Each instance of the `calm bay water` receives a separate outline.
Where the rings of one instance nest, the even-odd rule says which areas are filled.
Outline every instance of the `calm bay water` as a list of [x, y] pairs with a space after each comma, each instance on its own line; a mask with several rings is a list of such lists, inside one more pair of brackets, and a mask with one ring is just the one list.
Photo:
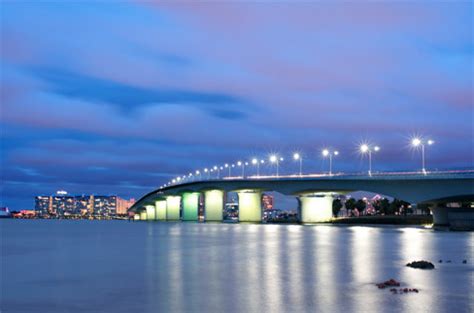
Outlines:
[[[465, 232], [436, 232], [429, 229], [383, 227], [216, 224], [102, 221], [31, 220], [0, 220], [1, 234], [1, 312], [258, 312], [474, 312], [474, 234]], [[391, 278], [401, 281], [402, 287], [419, 288], [419, 293], [393, 295], [387, 290], [379, 290], [373, 285]], [[424, 259], [435, 262], [436, 270], [418, 270], [405, 267], [406, 262]], [[453, 261], [439, 264], [438, 259]]]

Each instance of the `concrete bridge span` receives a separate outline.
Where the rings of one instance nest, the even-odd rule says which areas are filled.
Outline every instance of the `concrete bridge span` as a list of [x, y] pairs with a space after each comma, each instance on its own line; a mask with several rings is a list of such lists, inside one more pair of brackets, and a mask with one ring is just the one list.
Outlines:
[[474, 218], [474, 209], [457, 209], [440, 206], [446, 202], [469, 201], [474, 203], [474, 171], [452, 172], [444, 172], [432, 173], [425, 175], [418, 173], [395, 173], [371, 176], [363, 175], [311, 175], [299, 176], [271, 177], [256, 176], [244, 178], [233, 177], [216, 180], [206, 180], [182, 183], [157, 189], [145, 195], [129, 209], [134, 212], [147, 212], [147, 218], [163, 220], [197, 220], [198, 216], [199, 196], [204, 196], [205, 221], [222, 221], [222, 213], [224, 206], [225, 193], [232, 191], [237, 192], [239, 199], [239, 221], [256, 222], [261, 222], [261, 196], [263, 192], [275, 191], [285, 195], [294, 196], [299, 199], [301, 216], [301, 222], [306, 223], [323, 222], [332, 218], [332, 203], [334, 194], [345, 194], [357, 191], [373, 192], [404, 200], [413, 204], [431, 203], [435, 224], [442, 225], [449, 225], [449, 212], [453, 211], [466, 213], [467, 218]]

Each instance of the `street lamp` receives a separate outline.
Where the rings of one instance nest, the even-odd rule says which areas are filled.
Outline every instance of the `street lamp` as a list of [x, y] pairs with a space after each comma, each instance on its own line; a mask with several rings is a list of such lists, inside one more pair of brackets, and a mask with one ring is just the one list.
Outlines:
[[237, 165], [238, 167], [242, 167], [242, 180], [244, 177], [244, 166], [243, 162], [239, 161], [238, 160]]
[[294, 153], [293, 156], [293, 158], [295, 161], [299, 161], [299, 175], [301, 178], [302, 174], [302, 163], [303, 159], [301, 155], [298, 153]]
[[220, 176], [220, 171], [218, 166], [214, 166], [213, 169], [215, 171], [217, 171], [217, 178], [221, 177]]
[[275, 155], [271, 155], [269, 159], [271, 163], [275, 163], [276, 165], [276, 176], [279, 177], [279, 162], [284, 160], [282, 159], [284, 158], [279, 158], [279, 157]]
[[230, 168], [229, 164], [226, 163], [224, 166], [226, 168], [228, 168], [228, 177], [232, 176], [231, 175], [231, 166]]
[[360, 146], [360, 150], [362, 154], [368, 154], [369, 160], [369, 166], [368, 175], [371, 176], [372, 176], [372, 152], [377, 152], [381, 149], [379, 148], [381, 147], [377, 146], [372, 147], [367, 144], [363, 144]]
[[327, 149], [324, 149], [322, 152], [323, 157], [329, 157], [329, 175], [332, 176], [332, 157], [335, 156], [336, 156], [340, 153], [337, 151], [331, 151]]
[[[422, 159], [422, 171], [425, 176], [427, 174], [425, 166], [425, 143], [422, 139], [418, 138], [414, 138], [411, 143], [412, 145], [412, 146], [416, 148], [421, 147]], [[433, 145], [435, 142], [432, 140], [428, 140], [427, 139], [426, 144], [431, 145]]]
[[259, 159], [253, 158], [251, 162], [252, 162], [252, 164], [257, 166], [257, 177], [259, 177], [259, 168], [260, 162], [257, 160]]
[[199, 175], [199, 180], [201, 180], [201, 174], [199, 170], [196, 170], [195, 173], [197, 175]]
[[207, 173], [207, 178], [209, 181], [210, 177], [210, 173], [207, 167], [206, 169], [205, 167], [204, 172]]

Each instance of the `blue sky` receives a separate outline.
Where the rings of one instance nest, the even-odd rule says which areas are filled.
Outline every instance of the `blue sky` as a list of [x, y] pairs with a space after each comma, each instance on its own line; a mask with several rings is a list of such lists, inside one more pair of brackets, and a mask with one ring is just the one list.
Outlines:
[[[327, 162], [321, 158], [321, 148], [331, 147], [342, 152], [334, 164], [336, 171], [365, 171], [368, 161], [356, 153], [358, 142], [367, 141], [380, 145], [382, 149], [374, 158], [374, 169], [387, 171], [419, 169], [420, 155], [408, 147], [409, 138], [416, 134], [434, 139], [437, 143], [427, 151], [427, 167], [440, 169], [473, 168], [473, 2], [406, 1], [402, 2], [278, 2], [245, 3], [105, 1], [58, 2], [2, 1], [1, 6], [1, 162], [2, 171], [1, 204], [16, 209], [32, 207], [34, 194], [50, 194], [62, 188], [72, 193], [116, 194], [136, 198], [176, 176], [200, 168], [277, 152], [288, 157], [296, 149], [304, 154], [306, 172], [320, 172], [327, 169]], [[299, 169], [294, 162], [283, 162], [282, 172], [293, 173]]]

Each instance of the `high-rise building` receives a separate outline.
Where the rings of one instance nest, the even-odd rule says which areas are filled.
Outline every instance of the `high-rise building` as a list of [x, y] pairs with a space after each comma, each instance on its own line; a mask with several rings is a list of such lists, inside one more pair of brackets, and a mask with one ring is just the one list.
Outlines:
[[43, 215], [50, 214], [50, 213], [52, 209], [52, 197], [50, 196], [39, 196], [35, 197], [35, 209], [38, 213]]
[[80, 196], [75, 196], [75, 214], [77, 215], [84, 216], [93, 211], [93, 207], [91, 207], [90, 200], [91, 196], [86, 195], [82, 195]]
[[117, 196], [94, 196], [94, 215], [105, 216], [115, 216], [116, 214]]

